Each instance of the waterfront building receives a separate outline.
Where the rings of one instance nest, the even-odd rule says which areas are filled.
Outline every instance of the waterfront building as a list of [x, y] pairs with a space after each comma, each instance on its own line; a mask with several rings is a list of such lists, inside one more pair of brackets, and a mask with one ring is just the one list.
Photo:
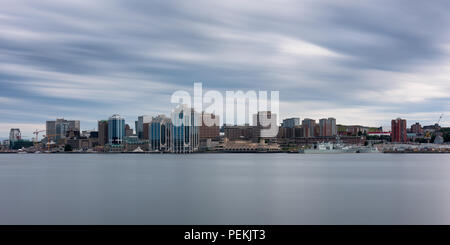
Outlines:
[[[359, 135], [368, 133], [370, 128], [368, 127], [363, 126], [359, 125], [337, 125], [337, 134], [339, 134], [341, 136], [357, 136]], [[372, 132], [381, 131], [383, 130], [380, 128], [372, 128]]]
[[307, 118], [303, 120], [302, 119], [303, 136], [307, 138], [312, 137], [314, 137], [315, 131], [316, 121], [312, 119]]
[[149, 150], [149, 141], [147, 140], [138, 139], [138, 137], [134, 135], [132, 136], [128, 136], [124, 138], [124, 143], [125, 147], [122, 149], [130, 152], [144, 152]]
[[109, 142], [108, 133], [108, 121], [106, 120], [100, 120], [102, 121], [98, 121], [98, 144], [99, 146], [103, 146], [107, 144]]
[[119, 145], [123, 143], [123, 140], [125, 136], [125, 119], [120, 116], [121, 115], [115, 114], [109, 118], [108, 121], [108, 143], [111, 145]]
[[[204, 113], [203, 111], [202, 116], [202, 120], [201, 125], [199, 129], [199, 135], [200, 139], [215, 139], [219, 137], [220, 135], [220, 121], [219, 116], [215, 115], [211, 113]], [[205, 122], [206, 119], [210, 119], [213, 121], [206, 124]], [[211, 123], [212, 125], [208, 124]]]
[[152, 117], [147, 115], [141, 115], [143, 116], [139, 116], [137, 121], [135, 123], [136, 131], [136, 135], [137, 135], [139, 139], [144, 139], [147, 137], [148, 140], [148, 134], [146, 137], [144, 133], [144, 124], [146, 123], [150, 123], [152, 119]]
[[172, 134], [173, 126], [170, 118], [163, 115], [159, 115], [151, 120], [149, 131], [149, 137], [150, 149], [153, 151], [168, 152], [172, 151]]
[[293, 128], [297, 126], [300, 126], [300, 118], [286, 118], [288, 119], [284, 119], [282, 123], [282, 127], [285, 128]]
[[20, 129], [16, 128], [11, 128], [10, 131], [9, 138], [9, 142], [12, 143], [18, 141], [22, 140], [21, 139], [21, 134]]
[[67, 131], [72, 130], [76, 131], [80, 131], [80, 121], [78, 120], [66, 120], [64, 118], [60, 119], [56, 119], [55, 121], [46, 121], [46, 136], [49, 141], [58, 141], [61, 139], [65, 139]]
[[336, 136], [337, 134], [336, 119], [332, 118], [324, 118], [319, 120], [319, 136], [325, 136], [327, 137]]
[[230, 140], [251, 140], [255, 138], [254, 133], [253, 126], [246, 125], [242, 126], [236, 126], [238, 125], [233, 126], [229, 126], [225, 125], [223, 128], [225, 137]]
[[292, 128], [284, 127], [283, 126], [279, 127], [279, 131], [277, 137], [278, 138], [285, 138], [289, 139], [292, 138], [296, 138], [303, 137], [303, 129], [301, 125], [299, 125]]
[[225, 152], [278, 152], [281, 150], [278, 144], [274, 143], [275, 144], [266, 144], [264, 141], [256, 143], [254, 142], [242, 140], [238, 140], [234, 141], [225, 140], [223, 144], [222, 150]]
[[194, 111], [195, 110], [184, 105], [179, 105], [172, 113], [172, 121], [173, 125], [172, 136], [172, 151], [175, 153], [190, 153], [198, 150], [199, 146], [199, 129], [200, 121], [201, 117], [199, 113]]
[[391, 121], [391, 142], [406, 142], [407, 140], [406, 121], [405, 119], [398, 118]]

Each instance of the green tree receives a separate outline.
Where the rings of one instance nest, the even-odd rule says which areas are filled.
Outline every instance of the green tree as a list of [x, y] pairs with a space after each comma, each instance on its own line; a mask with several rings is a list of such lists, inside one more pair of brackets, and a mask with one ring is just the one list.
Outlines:
[[67, 152], [71, 152], [72, 150], [72, 146], [68, 144], [66, 144], [64, 148], [64, 151]]

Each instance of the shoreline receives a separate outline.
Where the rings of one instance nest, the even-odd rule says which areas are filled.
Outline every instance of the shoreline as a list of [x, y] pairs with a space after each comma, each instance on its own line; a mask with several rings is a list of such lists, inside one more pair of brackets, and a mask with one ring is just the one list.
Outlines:
[[231, 154], [229, 153], [240, 154], [250, 153], [253, 154], [278, 154], [282, 153], [287, 154], [292, 154], [315, 155], [322, 155], [345, 154], [450, 154], [450, 152], [430, 151], [387, 151], [376, 153], [322, 153], [310, 154], [306, 153], [281, 151], [266, 152], [250, 151], [246, 152], [234, 151], [228, 152], [200, 152], [182, 153], [160, 152], [49, 152], [43, 152], [37, 153], [29, 152], [31, 153], [25, 152], [0, 152], [0, 154], [163, 154], [165, 155], [170, 154], [178, 155], [201, 154]]

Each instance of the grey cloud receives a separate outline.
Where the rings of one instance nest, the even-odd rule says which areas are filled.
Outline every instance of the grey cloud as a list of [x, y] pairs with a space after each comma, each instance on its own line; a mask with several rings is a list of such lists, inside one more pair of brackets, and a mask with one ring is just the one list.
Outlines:
[[[410, 81], [403, 78], [407, 75], [424, 77], [423, 67], [444, 66], [449, 54], [442, 47], [449, 44], [448, 28], [450, 19], [447, 13], [450, 7], [447, 1], [422, 2], [400, 1], [263, 1], [123, 1], [46, 1], [15, 1], [0, 10], [0, 34], [8, 34], [0, 36], [0, 79], [1, 97], [14, 97], [19, 91], [29, 102], [58, 103], [76, 110], [90, 106], [106, 113], [123, 110], [138, 114], [150, 114], [168, 107], [166, 99], [176, 88], [191, 88], [194, 81], [203, 82], [206, 88], [224, 90], [250, 89], [263, 90], [280, 90], [281, 100], [300, 105], [309, 101], [320, 101], [323, 111], [338, 107], [347, 108], [362, 106], [383, 107], [388, 120], [397, 113], [429, 112], [432, 108], [449, 111], [449, 107], [441, 106], [449, 98], [424, 96], [423, 100], [406, 103], [402, 100], [383, 100], [393, 83], [398, 88], [404, 87], [407, 95]], [[299, 52], [288, 53], [282, 50], [284, 42], [293, 41], [295, 46], [304, 43], [335, 55], [303, 55]], [[77, 76], [73, 80], [64, 77], [52, 79], [45, 77], [8, 72], [7, 65], [24, 66], [23, 72], [34, 69]], [[74, 94], [66, 99], [49, 94], [57, 88], [71, 88], [87, 92], [83, 95]], [[47, 109], [43, 106], [36, 110], [44, 115], [65, 113], [61, 110]], [[122, 94], [129, 96], [126, 106], [112, 98]], [[380, 100], [364, 99], [364, 93], [369, 92], [380, 95]], [[25, 106], [5, 105], [5, 110], [27, 110]], [[95, 112], [88, 110], [84, 116], [92, 120], [99, 119]], [[308, 111], [285, 111], [286, 115], [296, 113], [300, 116], [307, 116]], [[97, 91], [100, 95], [94, 102], [86, 99]], [[435, 81], [428, 81], [429, 85], [449, 89]], [[8, 119], [14, 121], [15, 115], [10, 114]], [[370, 121], [378, 124], [378, 117]], [[139, 108], [142, 112], [128, 108]], [[85, 86], [86, 79], [91, 85]], [[110, 81], [100, 85], [100, 81]], [[23, 116], [16, 120], [26, 120]]]

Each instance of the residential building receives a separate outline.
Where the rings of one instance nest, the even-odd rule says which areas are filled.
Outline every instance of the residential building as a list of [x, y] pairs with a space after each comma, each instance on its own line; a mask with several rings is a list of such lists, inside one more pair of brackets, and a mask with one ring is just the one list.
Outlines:
[[336, 119], [332, 118], [324, 118], [319, 120], [319, 134], [317, 135], [322, 136], [329, 137], [336, 136], [337, 134]]
[[285, 128], [293, 128], [297, 126], [300, 126], [300, 118], [286, 118], [288, 119], [284, 119], [282, 123], [282, 127]]
[[423, 129], [420, 123], [416, 122], [415, 124], [411, 125], [411, 133], [419, 134], [419, 135], [424, 133]]
[[303, 120], [302, 119], [303, 136], [307, 138], [314, 137], [315, 135], [315, 131], [316, 121], [312, 119], [307, 118]]
[[406, 120], [404, 119], [398, 118], [391, 121], [391, 142], [406, 142], [407, 140]]

